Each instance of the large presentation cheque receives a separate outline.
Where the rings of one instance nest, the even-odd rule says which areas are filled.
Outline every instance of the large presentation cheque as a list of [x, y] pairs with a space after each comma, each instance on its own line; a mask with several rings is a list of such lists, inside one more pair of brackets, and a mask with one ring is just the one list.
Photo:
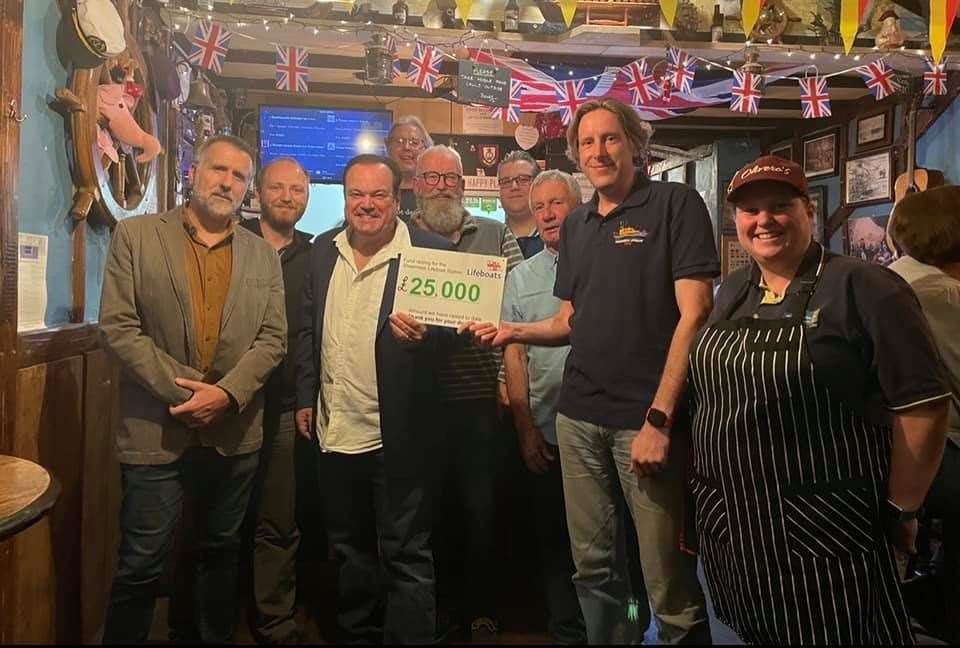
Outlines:
[[423, 323], [454, 328], [465, 321], [491, 322], [499, 325], [506, 275], [506, 259], [502, 257], [416, 248], [411, 248], [401, 253], [394, 312], [406, 312]]

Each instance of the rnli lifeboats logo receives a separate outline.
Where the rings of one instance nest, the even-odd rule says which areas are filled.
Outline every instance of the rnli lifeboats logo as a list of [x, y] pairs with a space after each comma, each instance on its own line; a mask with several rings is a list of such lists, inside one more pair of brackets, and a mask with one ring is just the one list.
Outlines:
[[614, 244], [630, 246], [636, 244], [643, 244], [650, 233], [646, 229], [637, 229], [621, 223], [614, 235]]
[[498, 261], [488, 261], [486, 265], [488, 270], [495, 272], [499, 272], [503, 270], [503, 264]]

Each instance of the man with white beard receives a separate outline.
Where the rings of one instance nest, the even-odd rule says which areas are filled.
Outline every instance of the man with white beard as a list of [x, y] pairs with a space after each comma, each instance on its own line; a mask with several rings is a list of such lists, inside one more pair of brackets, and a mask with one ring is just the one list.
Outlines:
[[[438, 502], [436, 535], [440, 545], [437, 558], [438, 576], [438, 596], [441, 608], [459, 607], [462, 618], [458, 619], [451, 611], [452, 623], [469, 622], [470, 635], [473, 642], [486, 642], [494, 639], [498, 630], [494, 608], [495, 564], [495, 494], [501, 449], [497, 440], [499, 428], [496, 399], [501, 353], [469, 345], [447, 357], [439, 372], [446, 429], [438, 476], [442, 485], [443, 501]], [[419, 157], [414, 185], [419, 207], [410, 219], [413, 225], [447, 238], [461, 252], [506, 257], [508, 272], [523, 260], [516, 238], [502, 222], [471, 215], [462, 205], [465, 186], [461, 159], [456, 151], [444, 145], [435, 145], [425, 150]], [[456, 561], [450, 555], [456, 547], [463, 547]], [[461, 591], [450, 591], [456, 585]]]

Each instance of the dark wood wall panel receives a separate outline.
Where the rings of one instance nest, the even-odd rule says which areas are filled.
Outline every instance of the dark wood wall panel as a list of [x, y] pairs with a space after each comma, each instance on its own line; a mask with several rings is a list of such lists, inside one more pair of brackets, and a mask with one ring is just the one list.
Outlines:
[[21, 614], [5, 621], [13, 624], [11, 640], [15, 642], [45, 642], [52, 638], [59, 642], [75, 642], [80, 638], [81, 563], [82, 549], [79, 531], [82, 527], [84, 451], [83, 400], [83, 356], [75, 356], [19, 370], [17, 374], [17, 394], [15, 432], [12, 454], [34, 461], [48, 469], [60, 481], [62, 488], [59, 500], [42, 523], [12, 538], [16, 576], [13, 583], [6, 583], [4, 589], [11, 589]]
[[119, 369], [101, 349], [85, 354], [84, 411], [84, 428], [85, 432], [81, 539], [82, 547], [82, 638], [84, 642], [92, 642], [99, 636], [116, 562], [119, 533], [118, 517], [121, 495], [119, 468], [115, 453], [114, 434], [118, 411], [118, 386]]

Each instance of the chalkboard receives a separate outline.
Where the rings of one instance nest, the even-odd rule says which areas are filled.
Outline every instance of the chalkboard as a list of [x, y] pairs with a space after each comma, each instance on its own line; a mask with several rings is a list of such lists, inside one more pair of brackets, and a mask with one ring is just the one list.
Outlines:
[[458, 95], [460, 101], [495, 106], [509, 106], [510, 69], [488, 65], [477, 64], [470, 61], [459, 61], [458, 72]]

